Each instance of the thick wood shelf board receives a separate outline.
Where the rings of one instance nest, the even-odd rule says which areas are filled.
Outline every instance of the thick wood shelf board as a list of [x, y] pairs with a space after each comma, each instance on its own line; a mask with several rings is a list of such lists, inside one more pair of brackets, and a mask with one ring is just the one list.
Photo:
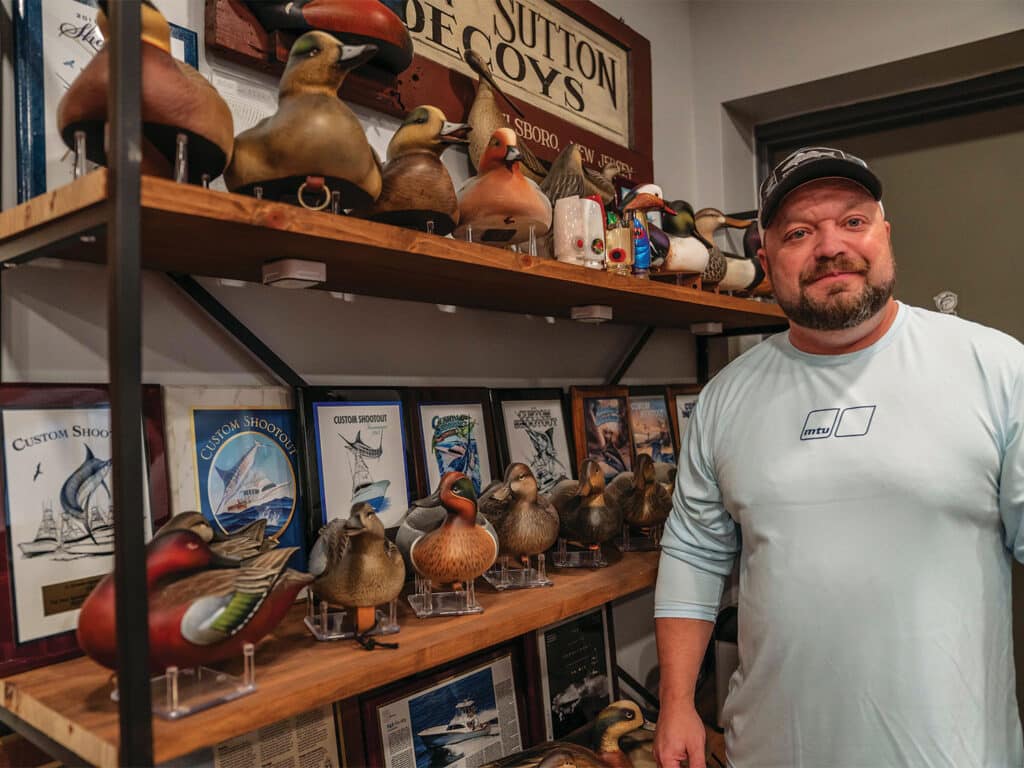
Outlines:
[[[688, 328], [691, 323], [717, 321], [727, 330], [786, 322], [778, 306], [659, 282], [623, 277], [482, 245], [463, 242], [390, 226], [187, 185], [145, 176], [142, 184], [143, 264], [149, 269], [260, 283], [262, 263], [288, 257], [323, 261], [327, 266], [326, 290], [540, 315], [568, 316], [573, 305], [606, 304], [613, 307], [615, 322]], [[0, 214], [0, 253], [37, 246], [30, 233], [65, 224], [83, 208], [101, 209], [106, 196], [106, 170], [99, 170], [68, 185]], [[47, 255], [86, 261], [103, 261], [105, 249], [103, 234], [90, 244], [73, 235], [86, 229], [84, 224], [49, 247]]]
[[[297, 605], [271, 638], [261, 643], [256, 652], [258, 692], [175, 723], [153, 718], [155, 759], [160, 763], [314, 708], [346, 698], [454, 660], [654, 585], [659, 553], [625, 553], [620, 561], [600, 570], [551, 570], [554, 587], [498, 594], [481, 581], [477, 595], [486, 612], [477, 615], [421, 620], [415, 618], [404, 599], [400, 604], [401, 632], [387, 639], [400, 642], [397, 650], [364, 651], [351, 641], [319, 643], [310, 636], [302, 622], [305, 607]], [[111, 673], [85, 657], [16, 675], [2, 681], [3, 707], [88, 761], [103, 766], [117, 766], [118, 722], [116, 704], [109, 699]]]

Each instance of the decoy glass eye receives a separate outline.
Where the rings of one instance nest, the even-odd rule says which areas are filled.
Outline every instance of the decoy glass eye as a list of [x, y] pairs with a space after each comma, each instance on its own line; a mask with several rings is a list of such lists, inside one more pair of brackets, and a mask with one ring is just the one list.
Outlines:
[[307, 54], [309, 58], [313, 58], [321, 53], [321, 49], [316, 47], [310, 49]]
[[626, 710], [625, 712], [625, 716], [627, 720], [631, 720], [635, 718], [635, 713], [631, 710]]

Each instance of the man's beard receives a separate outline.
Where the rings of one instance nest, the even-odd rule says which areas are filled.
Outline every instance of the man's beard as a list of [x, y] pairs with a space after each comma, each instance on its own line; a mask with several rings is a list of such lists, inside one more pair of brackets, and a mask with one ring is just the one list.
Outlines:
[[776, 296], [776, 300], [788, 318], [797, 325], [816, 331], [838, 331], [855, 327], [874, 316], [884, 308], [893, 293], [895, 285], [895, 264], [893, 260], [893, 275], [883, 282], [876, 284], [866, 281], [864, 287], [856, 295], [841, 290], [822, 301], [809, 299], [805, 287], [819, 277], [834, 271], [865, 272], [867, 267], [851, 264], [841, 259], [836, 262], [821, 262], [810, 274], [801, 276], [801, 287], [799, 299], [794, 302]]

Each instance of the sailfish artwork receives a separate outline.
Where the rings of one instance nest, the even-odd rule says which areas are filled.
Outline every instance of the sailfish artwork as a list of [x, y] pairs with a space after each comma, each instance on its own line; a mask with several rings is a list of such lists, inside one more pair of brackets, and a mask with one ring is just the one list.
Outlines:
[[227, 469], [223, 469], [214, 465], [224, 484], [224, 490], [214, 514], [219, 514], [225, 503], [239, 490], [255, 463], [258, 450], [263, 447], [262, 443], [256, 441], [234, 466]]
[[81, 522], [87, 535], [94, 543], [98, 543], [92, 531], [92, 525], [89, 514], [89, 501], [94, 492], [102, 487], [110, 494], [106, 481], [111, 469], [111, 459], [103, 460], [96, 458], [87, 444], [85, 445], [86, 457], [82, 464], [65, 480], [60, 492], [60, 500], [61, 506], [67, 515]]

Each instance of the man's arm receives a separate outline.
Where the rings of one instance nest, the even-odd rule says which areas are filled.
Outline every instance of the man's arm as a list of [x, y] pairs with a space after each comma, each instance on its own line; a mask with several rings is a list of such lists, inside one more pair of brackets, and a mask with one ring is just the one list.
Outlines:
[[660, 768], [677, 768], [686, 759], [690, 768], [705, 768], [705, 729], [694, 703], [696, 683], [702, 661], [714, 627], [713, 622], [698, 619], [678, 618], [657, 618], [655, 622], [657, 646], [660, 665], [660, 709], [654, 744], [655, 757]]

